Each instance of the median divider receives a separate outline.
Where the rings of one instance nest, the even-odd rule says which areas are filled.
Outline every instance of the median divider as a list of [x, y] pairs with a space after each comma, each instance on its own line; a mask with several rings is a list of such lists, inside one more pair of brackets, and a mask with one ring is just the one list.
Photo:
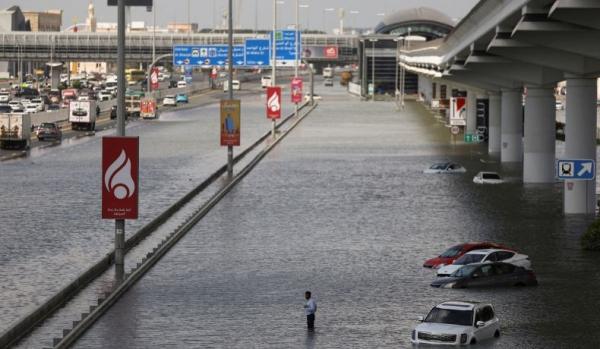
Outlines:
[[[42, 322], [53, 314], [94, 280], [105, 272], [114, 264], [114, 249], [101, 259], [54, 295], [50, 297], [34, 310], [15, 322], [0, 335], [0, 348], [5, 348], [14, 345], [42, 324]], [[126, 241], [125, 246], [127, 252], [151, 234], [191, 200], [228, 171], [225, 164], [191, 191], [168, 208], [164, 212], [140, 229]], [[236, 164], [267, 139], [270, 135], [270, 130], [233, 159]], [[277, 130], [294, 117], [293, 113], [277, 124]], [[303, 109], [309, 104], [305, 103], [300, 106], [299, 110]]]

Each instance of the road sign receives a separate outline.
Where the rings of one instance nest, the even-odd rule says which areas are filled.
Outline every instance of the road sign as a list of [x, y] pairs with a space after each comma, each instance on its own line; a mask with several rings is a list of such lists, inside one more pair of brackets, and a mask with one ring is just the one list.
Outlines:
[[467, 103], [466, 98], [462, 97], [452, 97], [450, 102], [450, 125], [455, 126], [466, 126]]
[[241, 117], [241, 113], [240, 100], [221, 100], [220, 110], [221, 128], [221, 146], [240, 146]]
[[[276, 60], [277, 66], [286, 67], [294, 66], [297, 55], [297, 46], [299, 46], [298, 48], [299, 52], [302, 52], [301, 41], [301, 34], [296, 32], [295, 30], [284, 30], [280, 31], [277, 31], [275, 36], [276, 40]], [[300, 44], [296, 46], [296, 35], [298, 35], [299, 41], [300, 39]], [[271, 39], [273, 38], [272, 31], [271, 33]]]
[[291, 86], [291, 99], [292, 103], [298, 104], [302, 102], [302, 98], [303, 94], [302, 92], [303, 88], [303, 82], [302, 78], [298, 77], [296, 77], [292, 79]]
[[159, 70], [157, 67], [153, 67], [151, 73], [151, 90], [158, 90], [159, 88], [159, 79], [158, 74], [159, 76]]
[[473, 135], [474, 134], [466, 133], [465, 132], [464, 138], [464, 142], [467, 143], [473, 143], [474, 140]]
[[250, 66], [269, 66], [271, 58], [271, 44], [269, 39], [246, 39], [245, 44], [245, 65]]
[[281, 87], [267, 87], [267, 118], [272, 119], [277, 119], [281, 118]]
[[139, 137], [102, 137], [102, 219], [138, 219], [138, 205], [139, 181], [138, 177], [139, 169]]
[[[173, 47], [173, 64], [177, 66], [185, 65], [198, 66], [226, 66], [228, 59], [228, 45], [177, 45]], [[244, 45], [235, 45], [233, 48], [233, 54], [234, 66], [245, 66], [245, 60]]]
[[460, 132], [460, 128], [457, 126], [452, 126], [450, 132], [454, 135], [458, 135]]
[[556, 175], [559, 180], [594, 180], [596, 171], [595, 166], [595, 160], [589, 159], [562, 159], [556, 161]]

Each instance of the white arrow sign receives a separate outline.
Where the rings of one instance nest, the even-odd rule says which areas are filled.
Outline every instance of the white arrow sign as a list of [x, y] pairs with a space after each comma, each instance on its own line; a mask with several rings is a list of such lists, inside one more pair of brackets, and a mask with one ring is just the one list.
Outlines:
[[587, 173], [591, 173], [592, 171], [592, 165], [594, 165], [590, 162], [586, 163], [584, 163], [583, 162], [582, 167], [578, 173], [579, 178]]

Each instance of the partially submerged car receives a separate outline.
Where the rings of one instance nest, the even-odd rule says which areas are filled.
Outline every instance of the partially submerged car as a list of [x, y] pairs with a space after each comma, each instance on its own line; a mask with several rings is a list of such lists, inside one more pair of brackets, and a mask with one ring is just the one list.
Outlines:
[[481, 171], [483, 172], [479, 172], [473, 179], [473, 182], [477, 184], [499, 184], [504, 183], [504, 181], [500, 175], [498, 173], [494, 172], [487, 172]]
[[431, 344], [462, 345], [475, 344], [481, 341], [500, 336], [500, 331], [499, 320], [496, 316], [492, 304], [486, 303], [459, 301], [450, 301], [439, 304], [433, 308], [425, 318], [419, 318], [420, 324], [411, 332], [411, 342], [417, 344]]
[[531, 263], [528, 256], [514, 251], [503, 249], [480, 249], [468, 252], [461, 257], [457, 259], [452, 263], [439, 268], [437, 271], [437, 276], [449, 276], [465, 265], [481, 263], [503, 262], [530, 269], [531, 267]]
[[426, 260], [423, 265], [424, 267], [437, 269], [438, 268], [445, 265], [452, 264], [454, 261], [470, 251], [481, 249], [488, 249], [493, 248], [502, 249], [506, 249], [511, 250], [502, 245], [491, 242], [470, 242], [453, 246], [444, 251], [443, 253], [436, 257]]
[[465, 173], [466, 169], [462, 166], [459, 164], [451, 162], [444, 162], [442, 163], [436, 163], [432, 165], [427, 169], [426, 169], [422, 172], [428, 174], [453, 173]]
[[471, 264], [463, 266], [448, 277], [442, 277], [435, 280], [431, 283], [431, 287], [446, 288], [464, 288], [487, 287], [533, 286], [538, 284], [537, 279], [533, 271], [525, 268], [502, 262], [497, 262], [493, 263], [483, 263]]

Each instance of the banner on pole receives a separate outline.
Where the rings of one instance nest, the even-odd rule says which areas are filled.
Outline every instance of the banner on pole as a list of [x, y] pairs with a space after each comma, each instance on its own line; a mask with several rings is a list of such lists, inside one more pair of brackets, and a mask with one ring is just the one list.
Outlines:
[[292, 103], [298, 104], [302, 102], [303, 92], [303, 82], [302, 78], [298, 77], [294, 77], [296, 78], [292, 79], [291, 86], [291, 99]]
[[102, 137], [102, 219], [138, 219], [139, 175], [139, 137]]
[[241, 114], [241, 109], [240, 100], [221, 100], [220, 109], [221, 139], [221, 146], [240, 146]]
[[281, 87], [267, 87], [267, 118], [272, 119], [277, 119], [281, 118]]

